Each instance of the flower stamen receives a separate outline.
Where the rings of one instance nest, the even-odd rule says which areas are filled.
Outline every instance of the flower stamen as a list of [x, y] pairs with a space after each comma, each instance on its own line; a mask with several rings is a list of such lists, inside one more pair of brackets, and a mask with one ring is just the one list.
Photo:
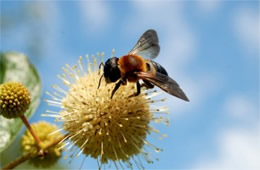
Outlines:
[[[48, 105], [61, 108], [59, 112], [47, 110], [42, 116], [54, 117], [58, 121], [62, 122], [63, 130], [69, 134], [67, 139], [71, 141], [61, 146], [71, 153], [70, 157], [78, 157], [83, 154], [96, 158], [100, 168], [105, 164], [109, 164], [109, 168], [112, 162], [116, 168], [124, 169], [123, 163], [128, 167], [133, 168], [131, 161], [135, 161], [136, 167], [143, 169], [144, 168], [139, 157], [141, 157], [149, 163], [153, 162], [151, 158], [152, 153], [142, 151], [146, 147], [152, 149], [155, 153], [162, 150], [146, 140], [147, 136], [152, 132], [156, 133], [162, 138], [164, 137], [159, 131], [154, 129], [149, 125], [152, 121], [160, 123], [161, 122], [168, 123], [168, 119], [164, 119], [160, 114], [167, 115], [168, 109], [164, 107], [148, 106], [152, 103], [165, 101], [165, 99], [151, 99], [161, 94], [155, 90], [150, 91], [142, 87], [141, 95], [130, 98], [127, 96], [136, 92], [136, 87], [133, 82], [119, 88], [112, 100], [111, 93], [114, 87], [112, 83], [106, 84], [105, 80], [101, 79], [100, 87], [98, 88], [100, 77], [103, 73], [102, 68], [98, 69], [98, 64], [100, 60], [104, 61], [104, 53], [97, 53], [96, 56], [92, 55], [86, 55], [87, 64], [85, 66], [81, 55], [77, 61], [77, 65], [72, 66], [67, 64], [62, 69], [64, 73], [57, 76], [67, 88], [68, 91], [57, 85], [53, 85], [54, 93], [45, 92], [52, 100], [46, 100]], [[159, 114], [159, 116], [155, 117], [153, 113]], [[76, 150], [74, 146], [79, 146]], [[111, 55], [114, 56], [114, 51]]]

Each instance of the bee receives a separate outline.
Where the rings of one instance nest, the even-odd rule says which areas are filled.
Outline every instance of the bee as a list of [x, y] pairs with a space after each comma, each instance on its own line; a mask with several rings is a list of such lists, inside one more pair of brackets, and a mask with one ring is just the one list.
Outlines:
[[[160, 88], [164, 91], [172, 95], [185, 101], [189, 101], [189, 100], [176, 81], [169, 77], [167, 71], [158, 63], [152, 60], [158, 56], [160, 49], [159, 42], [157, 34], [155, 30], [150, 29], [145, 32], [140, 38], [136, 44], [133, 48], [128, 54], [121, 57], [122, 58], [113, 57], [107, 60], [104, 65], [102, 62], [100, 66], [103, 65], [103, 74], [100, 78], [98, 88], [100, 87], [101, 80], [104, 76], [106, 83], [116, 83], [114, 88], [111, 94], [111, 100], [115, 93], [121, 85], [126, 85], [127, 82], [136, 83], [137, 92], [129, 96], [130, 97], [138, 96], [141, 92], [141, 87], [152, 88], [156, 86]], [[144, 83], [140, 84], [139, 80], [142, 80]]]

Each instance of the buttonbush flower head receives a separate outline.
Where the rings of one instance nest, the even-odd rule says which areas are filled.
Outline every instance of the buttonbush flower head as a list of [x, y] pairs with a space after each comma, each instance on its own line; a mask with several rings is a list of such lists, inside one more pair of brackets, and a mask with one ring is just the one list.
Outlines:
[[29, 107], [31, 98], [30, 99], [30, 94], [27, 88], [22, 84], [18, 82], [7, 82], [0, 85], [0, 114], [6, 118], [10, 119], [22, 116], [28, 108]]
[[[49, 110], [42, 116], [56, 117], [56, 121], [63, 121], [62, 128], [57, 131], [65, 130], [69, 135], [66, 137], [70, 140], [63, 146], [67, 146], [67, 150], [72, 152], [71, 157], [77, 157], [83, 153], [87, 156], [97, 159], [101, 165], [113, 162], [116, 168], [125, 166], [132, 168], [134, 163], [137, 168], [143, 168], [142, 159], [149, 163], [153, 163], [154, 152], [160, 152], [161, 149], [147, 141], [147, 136], [152, 132], [160, 139], [166, 136], [150, 125], [152, 121], [157, 122], [162, 122], [168, 125], [168, 119], [164, 117], [168, 112], [167, 108], [153, 106], [151, 105], [166, 99], [153, 100], [152, 98], [160, 93], [153, 90], [148, 91], [142, 88], [142, 93], [138, 96], [129, 98], [130, 95], [136, 92], [136, 88], [135, 83], [129, 83], [125, 86], [121, 86], [111, 100], [111, 93], [115, 85], [114, 83], [106, 84], [103, 78], [101, 82], [101, 86], [97, 89], [100, 78], [102, 74], [102, 67], [99, 71], [98, 66], [104, 57], [103, 53], [100, 55], [92, 56], [92, 61], [86, 56], [87, 62], [84, 66], [82, 56], [78, 61], [77, 65], [71, 66], [67, 64], [62, 69], [64, 73], [58, 76], [68, 89], [66, 90], [57, 85], [54, 85], [55, 92], [51, 93], [47, 92], [51, 99], [46, 101], [49, 105], [59, 107], [60, 111], [57, 112]], [[79, 150], [73, 150], [74, 146], [78, 146]]]
[[[61, 151], [60, 147], [61, 147], [63, 143], [62, 142], [56, 145], [51, 146], [46, 149], [44, 149], [45, 147], [51, 144], [58, 138], [62, 136], [61, 132], [57, 132], [56, 135], [50, 135], [52, 132], [57, 131], [58, 127], [55, 125], [42, 121], [31, 125], [33, 129], [38, 136], [41, 141], [41, 146], [39, 147], [35, 141], [35, 140], [29, 131], [27, 130], [22, 138], [21, 142], [21, 146], [23, 154], [31, 154], [36, 156], [28, 161], [37, 167], [46, 167], [44, 168], [50, 167], [50, 166], [55, 164], [60, 157], [61, 155]], [[40, 149], [43, 149], [43, 155], [39, 156], [37, 155]]]

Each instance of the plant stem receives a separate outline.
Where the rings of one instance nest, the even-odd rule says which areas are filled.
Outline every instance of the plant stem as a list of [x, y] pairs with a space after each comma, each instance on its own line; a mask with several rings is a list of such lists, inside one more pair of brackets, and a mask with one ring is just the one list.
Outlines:
[[33, 130], [27, 119], [23, 114], [21, 117], [20, 117], [27, 128], [35, 140], [38, 146], [40, 147], [41, 140], [40, 142], [40, 140], [36, 134]]
[[9, 164], [7, 166], [3, 167], [3, 170], [13, 169], [14, 168], [20, 164], [24, 162], [33, 157], [34, 156], [30, 153], [25, 155], [24, 155], [19, 158], [15, 160]]
[[53, 142], [49, 145], [47, 145], [44, 149], [40, 149], [38, 153], [38, 154], [33, 155], [32, 153], [27, 153], [29, 154], [24, 155], [10, 163], [2, 169], [5, 170], [12, 169], [24, 162], [31, 158], [38, 156], [43, 154], [44, 150], [46, 150], [51, 147], [57, 144], [63, 140], [67, 140], [65, 139], [69, 136], [68, 135], [67, 133], [66, 135], [64, 135], [59, 138]]

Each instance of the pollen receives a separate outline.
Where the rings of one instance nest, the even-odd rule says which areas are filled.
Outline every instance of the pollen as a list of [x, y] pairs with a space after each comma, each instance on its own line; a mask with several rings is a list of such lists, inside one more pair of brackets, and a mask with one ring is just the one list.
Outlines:
[[[160, 139], [167, 135], [161, 134], [158, 130], [151, 126], [151, 122], [159, 123], [163, 122], [168, 124], [168, 120], [165, 116], [168, 112], [167, 108], [154, 106], [150, 105], [162, 101], [165, 99], [152, 100], [153, 97], [158, 95], [159, 93], [155, 91], [142, 89], [142, 93], [138, 96], [134, 97], [128, 97], [136, 92], [136, 86], [133, 82], [120, 87], [111, 100], [111, 93], [115, 85], [114, 83], [107, 84], [103, 78], [99, 90], [98, 87], [99, 80], [102, 74], [102, 67], [99, 71], [98, 64], [103, 60], [104, 56], [102, 52], [102, 55], [92, 56], [92, 61], [86, 55], [87, 63], [86, 67], [82, 62], [82, 56], [78, 61], [77, 65], [73, 66], [67, 65], [63, 68], [64, 74], [58, 76], [66, 86], [67, 90], [56, 85], [52, 86], [56, 91], [52, 93], [45, 93], [50, 96], [51, 100], [45, 100], [49, 105], [61, 108], [58, 112], [48, 110], [42, 116], [56, 117], [56, 121], [63, 122], [61, 130], [65, 130], [69, 134], [66, 138], [70, 140], [63, 146], [73, 153], [69, 156], [77, 157], [82, 154], [97, 159], [101, 166], [113, 162], [116, 169], [123, 168], [125, 164], [128, 168], [133, 168], [133, 162], [137, 168], [143, 168], [141, 158], [149, 163], [153, 163], [154, 152], [160, 152], [161, 149], [147, 141], [147, 137], [152, 133]], [[74, 145], [78, 147], [80, 151], [73, 151]]]
[[18, 82], [7, 82], [0, 85], [0, 114], [9, 119], [19, 117], [23, 115], [28, 108], [30, 104], [30, 94], [27, 88], [22, 84]]

